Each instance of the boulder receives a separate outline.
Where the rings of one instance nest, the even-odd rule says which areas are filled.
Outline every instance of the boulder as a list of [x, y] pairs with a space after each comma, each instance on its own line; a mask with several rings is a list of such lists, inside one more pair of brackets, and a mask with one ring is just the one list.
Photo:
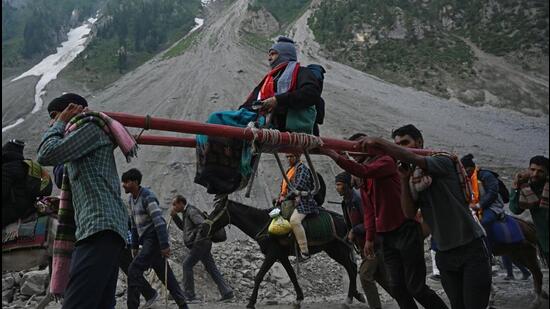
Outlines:
[[31, 271], [24, 274], [21, 283], [21, 294], [29, 296], [37, 294], [41, 294], [45, 291], [49, 275], [48, 268], [43, 270]]
[[4, 290], [3, 288], [2, 295], [2, 302], [3, 304], [7, 304], [13, 301], [14, 291], [15, 290], [11, 288]]
[[8, 290], [13, 288], [12, 287], [15, 285], [15, 279], [12, 277], [14, 276], [9, 276], [2, 279], [2, 291]]

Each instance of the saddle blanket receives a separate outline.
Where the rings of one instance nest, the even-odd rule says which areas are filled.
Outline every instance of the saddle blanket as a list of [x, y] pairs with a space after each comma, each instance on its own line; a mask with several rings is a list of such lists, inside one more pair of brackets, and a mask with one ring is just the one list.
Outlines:
[[18, 249], [39, 248], [47, 248], [48, 221], [50, 217], [46, 216], [41, 216], [23, 223], [13, 223], [5, 227], [2, 231], [2, 252], [7, 252]]
[[512, 217], [506, 214], [504, 219], [495, 221], [487, 230], [487, 236], [490, 242], [500, 244], [510, 244], [522, 242], [525, 238], [518, 222]]
[[333, 220], [329, 212], [324, 211], [320, 211], [319, 215], [308, 217], [302, 221], [302, 225], [303, 225], [306, 232], [306, 236], [308, 241], [308, 244], [312, 245], [325, 243], [333, 239], [336, 231], [334, 225]]

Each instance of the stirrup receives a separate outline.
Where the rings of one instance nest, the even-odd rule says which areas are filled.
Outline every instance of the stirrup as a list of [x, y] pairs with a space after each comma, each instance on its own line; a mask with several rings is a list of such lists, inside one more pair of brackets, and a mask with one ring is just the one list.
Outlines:
[[311, 254], [307, 253], [308, 254], [305, 254], [301, 252], [300, 252], [297, 258], [300, 263], [306, 262], [307, 261], [311, 258]]

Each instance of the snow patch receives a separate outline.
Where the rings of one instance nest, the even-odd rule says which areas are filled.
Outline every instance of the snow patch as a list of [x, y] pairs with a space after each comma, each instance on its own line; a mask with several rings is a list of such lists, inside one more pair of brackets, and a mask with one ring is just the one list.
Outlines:
[[[31, 112], [33, 114], [40, 110], [43, 105], [42, 96], [46, 93], [45, 88], [50, 82], [56, 79], [59, 72], [61, 71], [81, 53], [86, 48], [87, 37], [91, 30], [92, 26], [97, 20], [97, 18], [90, 18], [80, 26], [72, 29], [68, 33], [68, 39], [57, 48], [56, 53], [48, 56], [32, 68], [11, 80], [16, 81], [25, 77], [32, 76], [41, 76], [35, 87], [35, 97], [34, 95], [35, 104]], [[16, 126], [24, 121], [24, 118], [19, 118], [15, 123], [2, 128], [2, 133]]]
[[204, 23], [204, 19], [198, 18], [196, 18], [194, 19], [196, 24], [189, 32], [190, 33], [192, 33], [197, 30], [201, 27], [202, 27]]
[[18, 125], [24, 121], [24, 119], [22, 118], [18, 118], [16, 122], [12, 124], [2, 128], [2, 133]]
[[85, 49], [85, 44], [87, 40], [87, 35], [90, 33], [92, 25], [97, 21], [97, 18], [90, 18], [82, 25], [76, 28], [71, 29], [68, 33], [68, 40], [62, 43], [62, 46], [58, 47], [56, 53], [48, 56], [39, 63], [29, 70], [12, 80], [15, 81], [28, 76], [42, 76], [35, 86], [35, 105], [31, 113], [35, 113], [41, 109], [43, 102], [41, 97], [45, 92], [44, 90], [48, 83], [56, 79], [59, 72], [62, 70], [71, 62]]

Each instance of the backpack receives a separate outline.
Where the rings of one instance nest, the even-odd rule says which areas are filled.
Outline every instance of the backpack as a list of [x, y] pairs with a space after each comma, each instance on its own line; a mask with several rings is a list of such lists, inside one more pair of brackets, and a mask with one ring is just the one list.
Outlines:
[[[215, 243], [223, 242], [227, 240], [227, 236], [226, 234], [225, 227], [223, 227], [217, 231], [213, 234], [212, 233], [211, 240], [214, 244]], [[199, 210], [204, 219], [208, 219], [209, 216], [207, 212], [205, 211], [201, 211]]]
[[509, 203], [510, 200], [508, 188], [507, 187], [499, 177], [499, 174], [495, 172], [487, 170], [490, 172], [497, 178], [499, 185], [499, 194], [501, 197], [503, 202], [505, 203]]
[[317, 172], [318, 177], [320, 184], [320, 189], [316, 195], [314, 196], [314, 200], [315, 200], [318, 206], [322, 206], [325, 200], [326, 192], [326, 185], [324, 180], [320, 173]]
[[510, 199], [509, 194], [509, 192], [506, 186], [500, 178], [497, 178], [497, 179], [499, 183], [499, 193], [504, 203], [509, 203]]
[[[324, 73], [326, 73], [326, 70], [321, 65], [317, 64], [311, 64], [306, 67], [311, 71], [318, 81], [320, 85], [321, 91], [321, 93], [323, 89], [324, 77]], [[316, 108], [317, 112], [316, 117], [316, 123], [319, 124], [323, 124], [325, 115], [325, 102], [323, 98], [322, 97], [317, 105], [316, 103]]]
[[50, 175], [46, 169], [36, 162], [31, 160], [24, 160], [24, 162], [28, 167], [28, 172], [26, 178], [26, 183], [25, 185], [27, 193], [34, 198], [43, 196], [47, 196], [51, 194], [53, 186]]

